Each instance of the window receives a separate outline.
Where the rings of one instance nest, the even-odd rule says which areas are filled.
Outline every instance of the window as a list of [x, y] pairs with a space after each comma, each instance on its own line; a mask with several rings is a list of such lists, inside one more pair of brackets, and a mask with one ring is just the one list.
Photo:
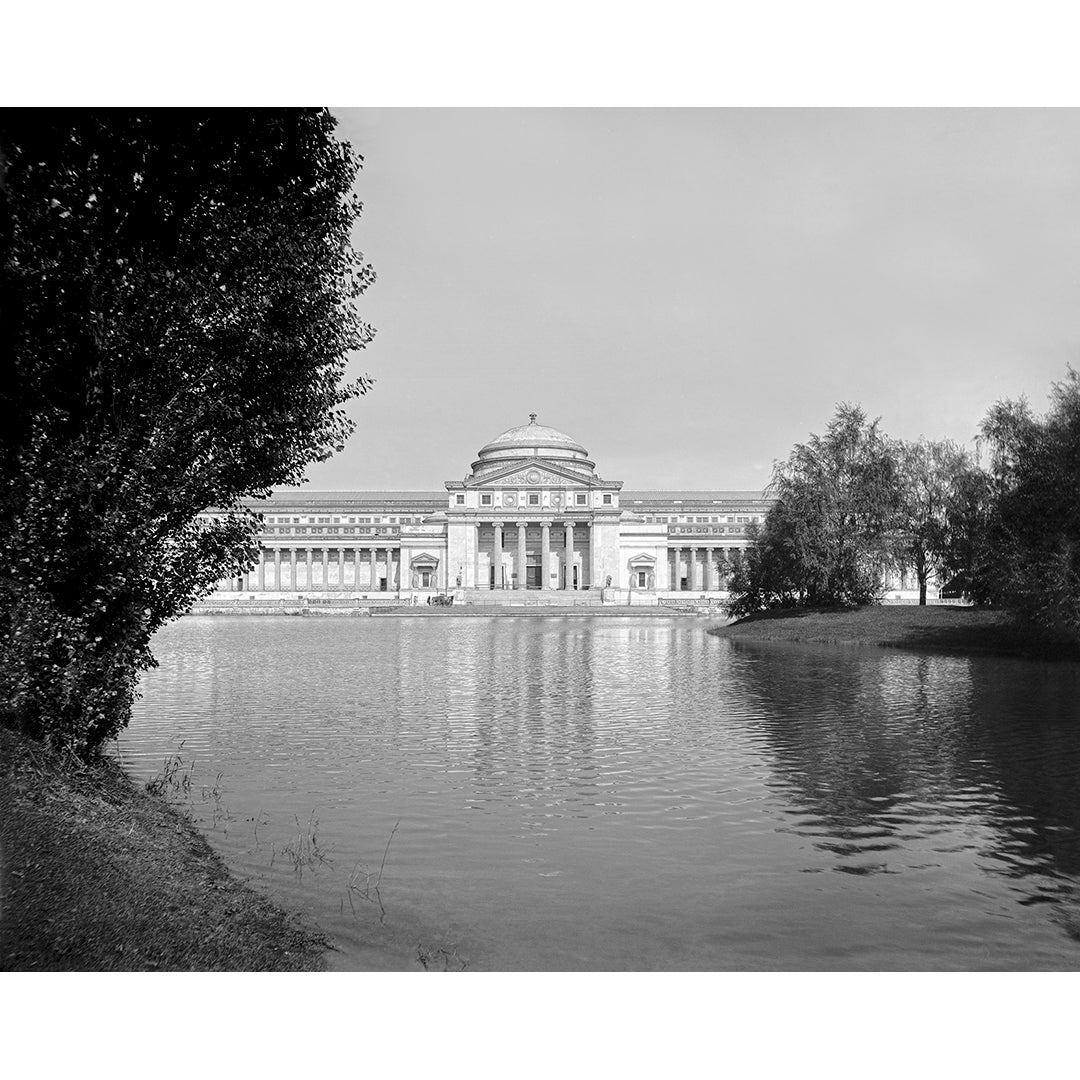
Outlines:
[[356, 522], [356, 518], [352, 516], [350, 516], [348, 520], [350, 524], [355, 524]]
[[585, 493], [577, 493], [575, 497], [575, 504], [581, 506], [586, 505], [587, 497]]
[[637, 571], [637, 584], [638, 588], [645, 588], [647, 583], [647, 573], [644, 571]]
[[540, 495], [537, 493], [528, 493], [528, 505], [533, 506], [540, 506]]
[[455, 501], [456, 505], [465, 505], [465, 498], [464, 494], [456, 494]]
[[489, 492], [488, 494], [481, 494], [481, 505], [488, 506], [492, 505], [492, 496]]
[[612, 498], [611, 494], [603, 494], [603, 505], [612, 505]]

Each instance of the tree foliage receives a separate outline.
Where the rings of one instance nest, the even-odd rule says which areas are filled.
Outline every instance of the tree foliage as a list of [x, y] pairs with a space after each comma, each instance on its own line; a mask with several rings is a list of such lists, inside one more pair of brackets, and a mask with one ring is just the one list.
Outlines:
[[926, 604], [927, 580], [934, 574], [940, 581], [946, 570], [948, 557], [954, 541], [951, 531], [953, 512], [959, 508], [964, 481], [971, 464], [965, 451], [949, 440], [934, 441], [921, 438], [914, 442], [901, 442], [896, 445], [900, 486], [899, 541], [896, 552], [898, 564], [913, 569], [918, 584], [920, 605]]
[[985, 548], [993, 552], [994, 576], [990, 595], [1054, 637], [1080, 641], [1080, 377], [1070, 368], [1065, 380], [1052, 386], [1050, 409], [1042, 419], [1034, 416], [1025, 402], [999, 401], [989, 412], [982, 426], [982, 436], [990, 456], [987, 486], [991, 495], [991, 512], [987, 515]]
[[[368, 378], [346, 379], [347, 358], [373, 336], [354, 304], [375, 276], [350, 241], [361, 207], [351, 188], [361, 159], [333, 135], [334, 119], [318, 110], [115, 113], [8, 110], [0, 119], [0, 342], [8, 371], [0, 383], [0, 548], [0, 685], [8, 719], [26, 732], [87, 754], [127, 723], [139, 672], [151, 664], [150, 635], [222, 580], [252, 566], [258, 523], [240, 501], [301, 480], [306, 466], [338, 450], [353, 427], [342, 406], [369, 387]], [[208, 522], [198, 515], [212, 506], [220, 511]]]
[[731, 588], [733, 598], [729, 609], [736, 615], [764, 608], [800, 606], [854, 606], [879, 598], [884, 586], [883, 572], [894, 560], [901, 495], [897, 458], [891, 443], [857, 405], [840, 404], [824, 435], [812, 435], [808, 443], [796, 445], [786, 462], [777, 463], [769, 493], [776, 499], [759, 534], [752, 536], [746, 559], [746, 589]]

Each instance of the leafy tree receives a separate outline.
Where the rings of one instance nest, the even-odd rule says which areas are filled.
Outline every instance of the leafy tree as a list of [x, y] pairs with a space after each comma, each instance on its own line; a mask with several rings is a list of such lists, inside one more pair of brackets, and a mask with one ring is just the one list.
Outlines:
[[954, 477], [946, 509], [946, 525], [938, 569], [939, 577], [953, 586], [975, 604], [986, 605], [993, 602], [1000, 575], [997, 570], [999, 559], [995, 552], [993, 540], [997, 519], [997, 503], [992, 488], [990, 475], [977, 464], [969, 461]]
[[799, 576], [799, 567], [795, 553], [798, 547], [796, 522], [783, 506], [777, 505], [767, 516], [763, 527], [752, 521], [745, 530], [748, 544], [742, 559], [737, 562], [729, 583], [730, 598], [727, 605], [728, 615], [739, 617], [763, 610], [804, 606], [808, 593]]
[[897, 443], [897, 451], [901, 484], [900, 539], [897, 554], [900, 562], [914, 570], [918, 584], [920, 605], [926, 605], [927, 579], [932, 574], [943, 576], [951, 541], [949, 509], [957, 500], [957, 487], [970, 463], [964, 451], [950, 441], [932, 441], [921, 438], [915, 442]]
[[139, 673], [152, 664], [150, 636], [224, 578], [252, 566], [258, 522], [240, 500], [268, 495], [272, 486], [300, 483], [306, 466], [338, 450], [353, 427], [342, 405], [368, 389], [369, 379], [345, 379], [348, 354], [367, 345], [373, 332], [359, 317], [354, 302], [375, 277], [350, 242], [361, 207], [351, 188], [361, 159], [332, 133], [336, 122], [324, 111], [101, 112], [8, 110], [0, 116], [0, 343], [8, 371], [0, 386], [0, 550], [0, 692], [5, 720], [31, 735], [87, 755], [127, 724]]
[[997, 595], [1023, 618], [1055, 637], [1080, 641], [1080, 378], [1071, 367], [1065, 380], [1052, 386], [1050, 411], [1041, 420], [1033, 417], [1024, 402], [999, 402], [989, 413], [981, 429], [991, 451], [991, 475], [997, 503], [991, 538], [997, 559]]
[[898, 463], [893, 446], [857, 405], [840, 404], [824, 435], [812, 435], [808, 443], [796, 445], [787, 461], [776, 464], [770, 492], [776, 500], [759, 535], [753, 541], [747, 553], [747, 589], [733, 591], [730, 608], [735, 614], [775, 606], [853, 606], [879, 599], [884, 588], [884, 571], [895, 559], [900, 501]]

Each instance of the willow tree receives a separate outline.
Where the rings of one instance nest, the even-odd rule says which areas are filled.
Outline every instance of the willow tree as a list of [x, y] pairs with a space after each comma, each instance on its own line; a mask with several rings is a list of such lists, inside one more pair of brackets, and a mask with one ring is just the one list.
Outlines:
[[[7, 369], [0, 388], [0, 707], [5, 721], [30, 735], [88, 755], [127, 724], [140, 672], [152, 665], [150, 635], [225, 578], [253, 565], [258, 521], [242, 506], [244, 497], [266, 497], [272, 486], [299, 483], [308, 464], [330, 457], [353, 429], [343, 405], [368, 389], [370, 379], [346, 377], [349, 357], [372, 337], [355, 304], [374, 276], [350, 241], [361, 207], [352, 187], [362, 159], [334, 135], [335, 120], [325, 111], [95, 112], [7, 111], [0, 115], [0, 342]], [[210, 506], [221, 512], [208, 522], [198, 516]]]
[[823, 435], [812, 434], [808, 442], [794, 446], [787, 461], [776, 464], [769, 492], [776, 500], [748, 551], [745, 589], [732, 588], [731, 610], [738, 615], [766, 607], [853, 606], [878, 600], [884, 591], [886, 571], [895, 564], [901, 518], [901, 489], [896, 448], [857, 405], [841, 403]]
[[902, 508], [898, 554], [900, 561], [914, 571], [919, 591], [919, 605], [926, 605], [928, 579], [932, 573], [941, 578], [947, 573], [949, 554], [960, 538], [953, 536], [953, 511], [967, 494], [966, 477], [972, 466], [964, 450], [949, 440], [932, 441], [921, 437], [918, 441], [897, 443], [897, 450], [900, 466]]

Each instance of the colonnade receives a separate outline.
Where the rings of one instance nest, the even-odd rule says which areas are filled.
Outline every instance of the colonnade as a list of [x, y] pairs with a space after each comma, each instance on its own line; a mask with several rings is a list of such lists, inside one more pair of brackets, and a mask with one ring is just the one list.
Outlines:
[[[591, 583], [591, 557], [596, 548], [595, 526], [592, 522], [517, 521], [512, 524], [497, 520], [490, 523], [493, 530], [493, 541], [490, 552], [491, 566], [495, 567], [495, 581], [481, 584], [481, 559], [480, 528], [490, 524], [484, 521], [474, 525], [475, 555], [474, 580], [478, 588], [493, 584], [494, 588], [526, 589], [527, 585], [528, 554], [527, 545], [527, 531], [530, 526], [541, 528], [540, 564], [540, 589], [551, 591], [550, 569], [552, 548], [552, 528], [556, 529], [555, 543], [557, 551], [560, 540], [562, 549], [561, 566], [563, 573], [557, 589], [570, 592], [576, 588], [588, 588]], [[581, 574], [576, 586], [573, 576], [575, 528], [588, 530], [589, 544], [587, 552], [582, 552]], [[514, 573], [509, 583], [502, 580], [503, 555], [509, 539], [505, 531], [516, 527], [516, 541], [514, 549]]]
[[[723, 548], [691, 546], [687, 548], [677, 547], [668, 549], [672, 554], [672, 565], [670, 570], [671, 591], [683, 591], [682, 586], [681, 564], [683, 560], [682, 553], [686, 551], [687, 571], [687, 583], [685, 591], [700, 592], [709, 592], [722, 588], [716, 566], [717, 552], [722, 552]], [[702, 558], [698, 557], [698, 552], [702, 552]]]
[[[394, 563], [394, 552], [399, 549], [388, 547], [349, 548], [341, 547], [277, 547], [261, 550], [258, 565], [242, 578], [234, 581], [231, 588], [243, 591], [293, 591], [317, 589], [324, 591], [380, 591], [380, 577], [378, 572], [381, 563], [385, 573], [386, 591], [397, 590], [401, 562]], [[354, 575], [353, 583], [346, 583], [347, 552], [351, 552]], [[321, 568], [321, 582], [312, 584], [313, 555]], [[338, 581], [332, 584], [328, 583], [329, 567], [336, 562], [338, 569]], [[282, 585], [282, 565], [290, 566], [289, 582], [287, 586]], [[297, 571], [300, 565], [304, 565], [306, 570], [304, 583], [300, 583]], [[361, 583], [361, 566], [367, 566], [368, 584]], [[273, 584], [267, 584], [268, 568], [272, 568]], [[336, 560], [329, 557], [336, 552]]]

